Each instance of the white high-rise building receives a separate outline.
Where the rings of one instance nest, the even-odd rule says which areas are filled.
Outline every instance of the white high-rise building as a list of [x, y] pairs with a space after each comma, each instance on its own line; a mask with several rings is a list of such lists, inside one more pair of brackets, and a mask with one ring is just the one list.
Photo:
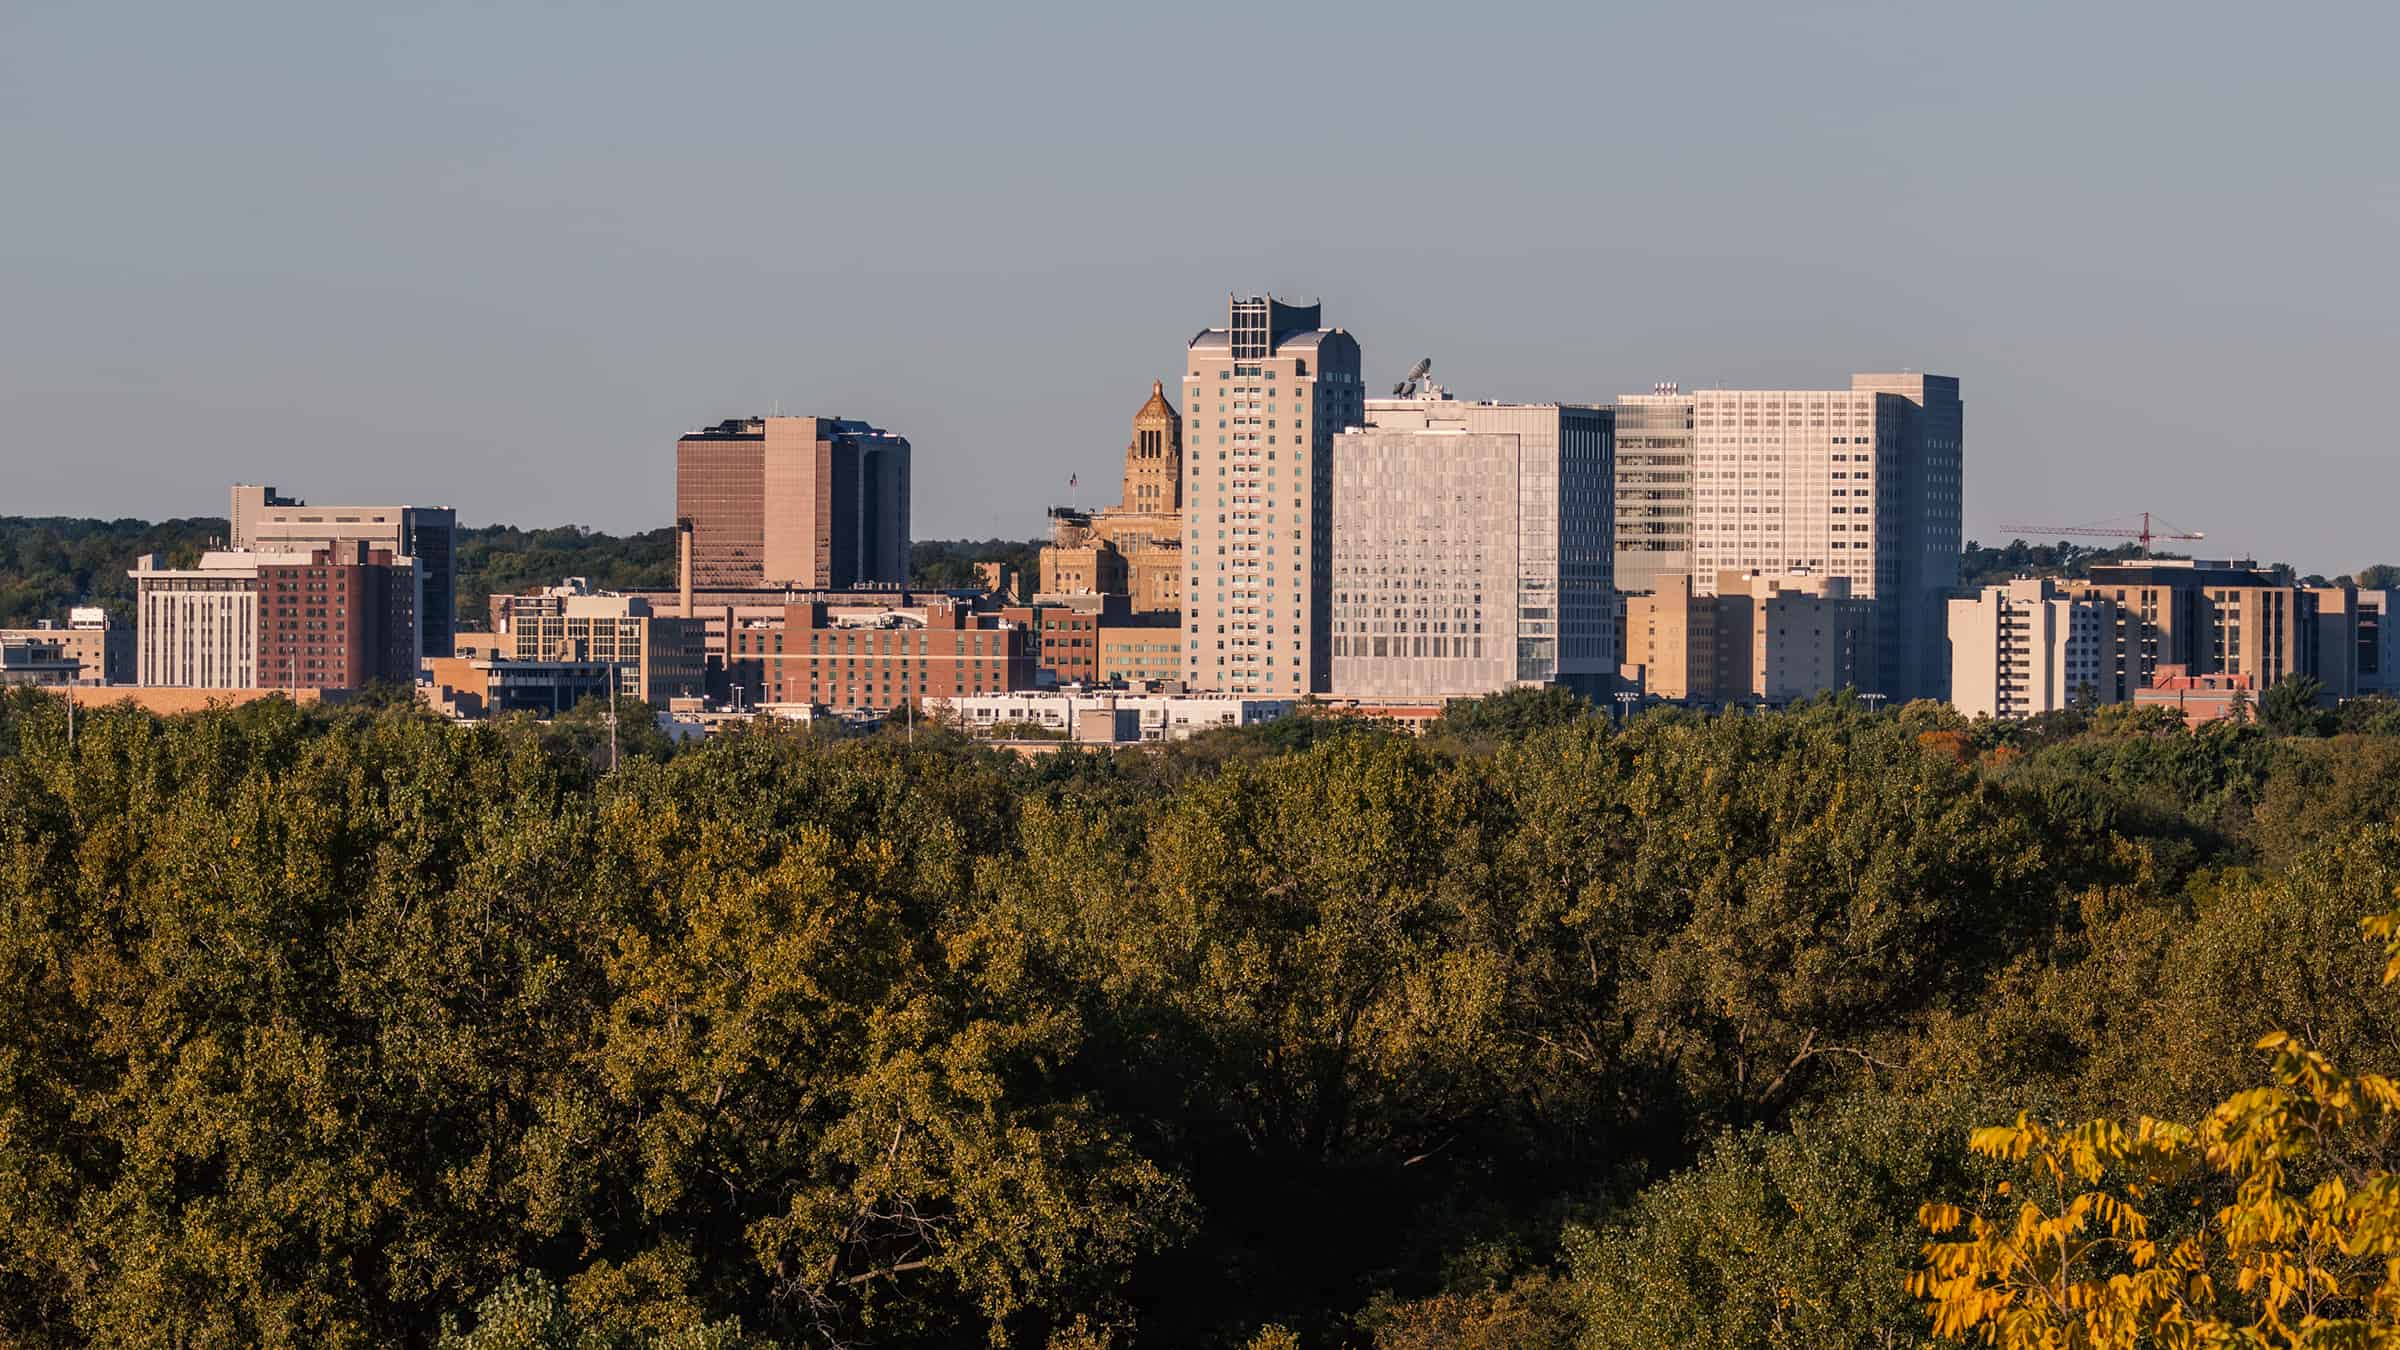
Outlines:
[[288, 561], [287, 555], [211, 550], [191, 569], [169, 569], [160, 554], [141, 555], [133, 572], [137, 597], [137, 683], [146, 686], [237, 689], [257, 687], [261, 633], [259, 560]]
[[1962, 411], [1956, 378], [1908, 373], [1854, 375], [1850, 390], [1699, 390], [1694, 395], [1690, 557], [1695, 593], [1708, 593], [1723, 570], [1806, 571], [1849, 579], [1852, 594], [1879, 601], [1877, 691], [1897, 698], [1942, 696], [1948, 689], [1942, 603], [1957, 581], [1961, 541]]
[[1289, 697], [1324, 691], [1329, 683], [1331, 450], [1334, 431], [1356, 423], [1362, 411], [1359, 344], [1344, 331], [1321, 327], [1319, 304], [1293, 305], [1268, 297], [1230, 297], [1227, 327], [1204, 329], [1189, 341], [1181, 394], [1184, 435], [1184, 677], [1191, 689]]
[[2064, 709], [2076, 702], [2110, 702], [2117, 698], [2114, 664], [2118, 610], [2114, 599], [2087, 591], [2065, 591], [2048, 578], [2025, 578], [1983, 588], [1977, 596], [1947, 601], [1952, 703], [1964, 715], [2014, 719]]
[[1613, 411], [1605, 407], [1458, 401], [1441, 396], [1366, 400], [1363, 426], [1334, 436], [1332, 693], [1352, 697], [1478, 696], [1522, 684], [1560, 683], [1603, 697], [1619, 666], [1612, 581]]

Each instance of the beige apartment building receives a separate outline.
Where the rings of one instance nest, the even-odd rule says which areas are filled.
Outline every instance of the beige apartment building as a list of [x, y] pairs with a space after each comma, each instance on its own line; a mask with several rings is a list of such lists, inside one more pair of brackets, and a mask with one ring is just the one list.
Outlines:
[[1947, 603], [1952, 705], [1968, 716], [2019, 719], [2076, 705], [2119, 701], [2114, 661], [2119, 618], [2116, 602], [2104, 594], [2074, 592], [2047, 578], [2026, 578], [1983, 588], [1974, 598], [1951, 598]]
[[1612, 565], [1613, 411], [1605, 407], [1474, 402], [1438, 397], [1364, 400], [1363, 424], [1333, 437], [1331, 693], [1346, 698], [1473, 696], [1521, 685], [1560, 683], [1601, 698], [1612, 685], [1618, 663]]
[[[2065, 584], [2071, 592], [2113, 601], [2118, 616], [2103, 674], [2103, 701], [2127, 701], [2157, 679], [2160, 667], [2175, 666], [2184, 678], [2230, 674], [2246, 675], [2261, 690], [2298, 673], [2322, 678], [2318, 595], [2247, 563], [2214, 560], [2148, 559], [2092, 567], [2089, 578]], [[2340, 694], [2354, 663], [2344, 659], [2326, 681], [2329, 692]]]
[[1872, 692], [1879, 606], [1853, 594], [1848, 578], [1804, 573], [1769, 574], [1728, 569], [1717, 574], [1711, 593], [1701, 594], [1685, 579], [1665, 584], [1658, 592], [1627, 597], [1626, 626], [1629, 668], [1638, 667], [1647, 693], [1705, 705], [1783, 703], [1845, 688]]
[[691, 524], [692, 571], [699, 589], [841, 589], [873, 583], [906, 584], [910, 543], [910, 445], [906, 439], [861, 422], [835, 418], [770, 416], [728, 420], [683, 436], [676, 445], [676, 515]]
[[1879, 602], [1877, 684], [1893, 698], [1942, 696], [1948, 692], [1945, 598], [1956, 582], [1962, 542], [1963, 414], [1956, 378], [1912, 373], [1853, 375], [1850, 390], [1700, 390], [1688, 395], [1654, 395], [1652, 407], [1663, 417], [1674, 399], [1689, 397], [1692, 408], [1691, 572], [1696, 593], [1706, 594], [1726, 571], [1807, 572], [1846, 579], [1854, 596]]
[[59, 660], [75, 662], [78, 670], [69, 682], [84, 685], [133, 684], [137, 678], [137, 633], [133, 628], [116, 624], [104, 609], [96, 607], [74, 607], [63, 627], [44, 620], [33, 627], [0, 629], [0, 642], [43, 646], [56, 649]]
[[639, 597], [594, 593], [580, 579], [536, 592], [495, 598], [494, 610], [501, 638], [500, 657], [521, 662], [603, 662], [616, 667], [620, 696], [642, 699], [662, 707], [671, 698], [706, 694], [708, 688], [707, 625], [704, 619], [659, 616]]
[[1356, 424], [1364, 411], [1359, 345], [1348, 333], [1321, 326], [1321, 306], [1289, 304], [1271, 296], [1229, 297], [1226, 327], [1204, 329], [1188, 342], [1181, 392], [1184, 439], [1185, 681], [1193, 690], [1290, 697], [1325, 691], [1330, 681], [1332, 437], [1337, 430]]

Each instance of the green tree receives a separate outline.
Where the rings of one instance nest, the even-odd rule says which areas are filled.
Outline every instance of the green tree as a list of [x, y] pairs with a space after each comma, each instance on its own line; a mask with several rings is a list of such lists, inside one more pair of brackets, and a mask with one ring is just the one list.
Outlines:
[[1592, 702], [1574, 691], [1558, 685], [1518, 686], [1497, 694], [1451, 701], [1430, 729], [1433, 734], [1473, 741], [1509, 741], [1522, 739], [1536, 731], [1589, 719], [1597, 714]]
[[2294, 675], [2272, 684], [2260, 695], [2257, 706], [2259, 723], [2271, 734], [2287, 736], [2309, 736], [2325, 734], [2331, 730], [2332, 718], [2319, 705], [2323, 697], [2323, 684], [2312, 676]]

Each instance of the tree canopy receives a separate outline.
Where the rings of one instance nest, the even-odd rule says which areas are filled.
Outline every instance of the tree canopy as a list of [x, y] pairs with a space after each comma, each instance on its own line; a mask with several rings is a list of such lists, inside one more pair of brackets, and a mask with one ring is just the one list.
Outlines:
[[[1874, 715], [1835, 699], [1768, 716], [1648, 712], [1621, 726], [1583, 702], [1519, 695], [1456, 709], [1429, 736], [1316, 715], [1171, 746], [1018, 759], [942, 732], [842, 739], [765, 724], [680, 750], [626, 726], [611, 770], [603, 704], [554, 721], [455, 727], [403, 706], [304, 709], [278, 700], [163, 720], [122, 708], [66, 718], [54, 697], [17, 690], [0, 707], [0, 1337], [19, 1344], [599, 1346], [1885, 1346], [1942, 1344], [1941, 1307], [2028, 1289], [1999, 1247], [2040, 1159], [2084, 1147], [2102, 1173], [2039, 1204], [2146, 1221], [2152, 1264], [2121, 1242], [2069, 1282], [2158, 1270], [2257, 1170], [2207, 1166], [2211, 1111], [2262, 1085], [2256, 1042], [2283, 1031], [2266, 1079], [2292, 1112], [2400, 1077], [2400, 1001], [2359, 929], [2400, 887], [2400, 743], [2391, 718], [2198, 728], [2111, 708], [2004, 728], [1922, 704]], [[2332, 1171], [2295, 1158], [2280, 1194], [2307, 1210]], [[1982, 1254], [1927, 1268], [1925, 1244], [1965, 1241]], [[2104, 1138], [2056, 1121], [2137, 1121]]]

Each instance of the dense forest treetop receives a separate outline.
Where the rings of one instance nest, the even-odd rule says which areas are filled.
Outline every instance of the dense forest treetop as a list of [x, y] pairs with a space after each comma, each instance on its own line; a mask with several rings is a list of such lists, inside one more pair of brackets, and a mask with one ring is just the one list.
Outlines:
[[[188, 566], [227, 537], [228, 522], [220, 517], [185, 518], [160, 522], [52, 517], [0, 517], [0, 627], [22, 627], [43, 619], [62, 620], [74, 605], [100, 605], [124, 621], [133, 616], [134, 590], [128, 572], [140, 554], [163, 552], [171, 566]], [[456, 542], [458, 614], [464, 628], [482, 627], [491, 595], [557, 584], [567, 577], [583, 576], [602, 589], [665, 589], [675, 585], [676, 547], [671, 527], [615, 536], [571, 525], [537, 529], [494, 525], [460, 527]], [[995, 539], [980, 541], [919, 540], [912, 546], [912, 582], [927, 587], [963, 587], [975, 584], [974, 563], [1003, 560], [1030, 574], [1039, 544]]]
[[[2400, 705], [2368, 698], [2279, 730], [2120, 707], [2000, 725], [1922, 703], [1871, 715], [1838, 698], [1767, 716], [1651, 711], [1616, 729], [1580, 700], [1535, 690], [1453, 708], [1425, 738], [1314, 715], [1165, 747], [1015, 760], [938, 729], [850, 739], [762, 724], [681, 751], [645, 738], [606, 773], [604, 714], [456, 728], [406, 706], [304, 709], [278, 700], [176, 719], [108, 709], [69, 725], [57, 699], [28, 689], [0, 699], [0, 1331], [13, 1344], [592, 1346], [1504, 1347], [1885, 1347], [1941, 1344], [1907, 1282], [1922, 1260], [1921, 1206], [1966, 1203], [2011, 1174], [1967, 1139], [2016, 1112], [2192, 1120], [2258, 1079], [2252, 1043], [2292, 1027], [2356, 1075], [2400, 1073], [2400, 1006], [2359, 928], [2400, 882]], [[2155, 1204], [2162, 1230], [2217, 1211], [2223, 1188], [2196, 1174]], [[2225, 1310], [2256, 1303], [2225, 1277]]]

